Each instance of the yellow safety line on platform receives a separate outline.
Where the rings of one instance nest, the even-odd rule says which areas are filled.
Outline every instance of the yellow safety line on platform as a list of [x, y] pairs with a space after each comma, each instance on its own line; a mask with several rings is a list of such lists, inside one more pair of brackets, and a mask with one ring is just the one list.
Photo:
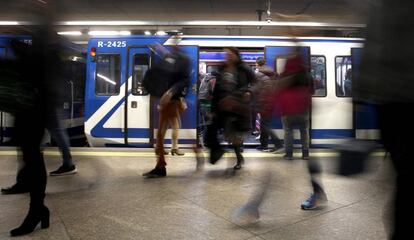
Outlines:
[[[102, 157], [152, 157], [156, 156], [154, 152], [143, 152], [139, 151], [133, 152], [128, 151], [124, 152], [120, 151], [72, 151], [72, 156], [79, 156]], [[281, 157], [285, 153], [274, 153], [252, 152], [245, 152], [242, 156], [249, 158], [264, 158]], [[310, 154], [311, 156], [318, 157], [334, 157], [338, 156], [338, 152], [315, 152]], [[0, 156], [17, 156], [17, 151], [12, 151], [9, 150], [5, 151], [0, 151]], [[45, 156], [60, 156], [60, 152], [53, 150], [47, 150], [43, 152]], [[382, 151], [371, 153], [371, 156], [379, 157], [383, 157], [385, 153]], [[195, 157], [195, 152], [185, 152], [185, 157]], [[235, 157], [235, 154], [230, 152], [231, 153], [225, 153], [224, 157]], [[294, 153], [294, 156], [301, 156], [301, 152], [296, 152], [298, 153]], [[207, 156], [208, 151], [203, 153]], [[168, 155], [167, 156], [173, 157], [174, 156]]]

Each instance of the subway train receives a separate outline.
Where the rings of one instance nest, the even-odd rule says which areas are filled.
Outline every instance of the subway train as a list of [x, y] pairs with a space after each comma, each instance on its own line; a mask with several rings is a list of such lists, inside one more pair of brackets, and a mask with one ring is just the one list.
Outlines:
[[[182, 125], [179, 135], [180, 146], [192, 146], [199, 137], [198, 130], [198, 113], [197, 94], [200, 74], [214, 71], [224, 59], [223, 47], [229, 46], [236, 47], [241, 50], [243, 60], [254, 68], [255, 61], [260, 55], [266, 58], [266, 64], [278, 72], [282, 71], [288, 53], [295, 47], [299, 47], [311, 71], [314, 81], [315, 92], [312, 99], [311, 124], [310, 134], [312, 147], [323, 147], [333, 145], [350, 138], [375, 140], [379, 138], [378, 124], [375, 115], [375, 107], [368, 105], [355, 107], [352, 101], [352, 81], [358, 73], [364, 39], [305, 37], [296, 38], [284, 37], [201, 36], [184, 36], [179, 37], [163, 36], [128, 36], [91, 38], [88, 43], [86, 86], [85, 91], [85, 132], [89, 145], [95, 147], [109, 146], [113, 147], [120, 146], [153, 147], [157, 129], [157, 102], [149, 96], [142, 84], [145, 73], [160, 57], [153, 49], [154, 45], [161, 44], [167, 47], [176, 44], [191, 58], [191, 88], [186, 98], [188, 108], [182, 115]], [[282, 139], [283, 131], [280, 119], [275, 118], [271, 125], [273, 129]], [[245, 145], [254, 145], [259, 143], [253, 138], [246, 137]], [[167, 131], [166, 145], [171, 143], [170, 135]], [[300, 137], [295, 134], [295, 140]]]
[[[84, 132], [84, 101], [86, 70], [86, 62], [85, 58], [86, 50], [78, 45], [62, 40], [62, 52], [61, 57], [64, 62], [63, 76], [65, 76], [66, 85], [61, 87], [67, 89], [63, 102], [61, 106], [62, 114], [63, 126], [67, 128], [71, 143], [72, 146], [86, 146], [86, 138]], [[15, 145], [11, 140], [13, 132], [14, 119], [12, 114], [5, 112], [0, 112], [0, 145]], [[14, 54], [10, 46], [10, 40], [14, 38], [31, 45], [31, 38], [27, 36], [7, 35], [0, 35], [0, 58], [13, 58]], [[43, 143], [48, 145], [51, 144], [53, 145], [53, 141], [47, 133]]]

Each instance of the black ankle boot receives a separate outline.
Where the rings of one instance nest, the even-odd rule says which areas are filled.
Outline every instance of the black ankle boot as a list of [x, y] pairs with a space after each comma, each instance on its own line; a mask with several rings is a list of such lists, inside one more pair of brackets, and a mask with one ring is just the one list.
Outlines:
[[293, 151], [291, 150], [286, 150], [286, 152], [283, 158], [286, 160], [293, 160]]
[[302, 150], [302, 159], [305, 160], [309, 160], [309, 150]]
[[165, 177], [167, 173], [166, 172], [166, 168], [164, 167], [157, 167], [152, 170], [148, 172], [143, 174], [144, 177], [147, 178], [158, 178]]
[[235, 170], [240, 170], [242, 168], [242, 164], [238, 161], [234, 167], [232, 168]]
[[242, 167], [243, 162], [244, 164], [244, 159], [241, 153], [241, 151], [240, 147], [236, 147], [234, 148], [235, 150], [236, 155], [237, 159], [237, 162], [235, 166], [234, 165], [234, 170], [240, 170]]
[[31, 208], [28, 214], [23, 222], [19, 227], [14, 229], [9, 232], [12, 237], [25, 235], [30, 233], [34, 231], [36, 227], [39, 223], [41, 224], [41, 228], [44, 229], [49, 227], [49, 223], [50, 213], [47, 207], [45, 206], [44, 206], [39, 209], [35, 209]]

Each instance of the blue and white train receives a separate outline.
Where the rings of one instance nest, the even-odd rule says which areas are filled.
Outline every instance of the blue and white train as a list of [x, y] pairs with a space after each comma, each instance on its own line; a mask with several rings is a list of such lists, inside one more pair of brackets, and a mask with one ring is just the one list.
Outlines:
[[[86, 140], [84, 133], [84, 96], [86, 67], [85, 62], [85, 49], [75, 44], [68, 42], [63, 42], [61, 59], [64, 61], [64, 74], [66, 77], [66, 86], [60, 86], [66, 89], [68, 93], [65, 97], [64, 102], [61, 108], [63, 122], [63, 126], [67, 128], [71, 143], [72, 146], [85, 146]], [[10, 142], [13, 132], [14, 119], [12, 114], [0, 111], [0, 145], [15, 144]], [[31, 45], [31, 38], [28, 36], [6, 35], [0, 35], [0, 58], [13, 58], [14, 54], [12, 49], [10, 46], [10, 40], [14, 38]], [[44, 142], [48, 144], [52, 143], [50, 138], [47, 133]]]
[[[179, 142], [181, 146], [193, 144], [198, 136], [197, 131], [198, 116], [197, 111], [197, 96], [198, 76], [200, 72], [211, 72], [224, 58], [222, 47], [230, 46], [237, 47], [242, 51], [242, 58], [253, 67], [255, 59], [260, 56], [264, 56], [267, 64], [279, 72], [283, 69], [284, 57], [294, 46], [299, 46], [311, 67], [311, 72], [314, 78], [315, 92], [312, 102], [311, 125], [311, 145], [316, 146], [324, 146], [337, 143], [346, 138], [371, 139], [379, 139], [379, 134], [374, 107], [366, 106], [361, 110], [355, 112], [351, 96], [352, 77], [358, 72], [363, 39], [341, 38], [325, 38], [305, 37], [301, 38], [275, 37], [206, 36], [180, 36], [178, 43], [191, 60], [191, 89], [187, 97], [188, 109], [182, 116], [182, 128], [179, 133]], [[153, 146], [157, 128], [157, 117], [156, 104], [141, 85], [145, 72], [158, 57], [151, 49], [156, 44], [161, 44], [167, 47], [178, 42], [171, 37], [159, 36], [128, 36], [126, 37], [103, 37], [90, 39], [88, 45], [86, 88], [85, 99], [85, 133], [90, 146], [138, 146], [149, 147]], [[271, 124], [279, 137], [284, 137], [280, 120], [276, 120]], [[167, 142], [170, 136], [167, 132]]]

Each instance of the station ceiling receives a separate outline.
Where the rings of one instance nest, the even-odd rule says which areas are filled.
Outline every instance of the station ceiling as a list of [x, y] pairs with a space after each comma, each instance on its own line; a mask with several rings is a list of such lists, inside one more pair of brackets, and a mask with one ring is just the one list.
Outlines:
[[[268, 0], [60, 0], [60, 8], [56, 11], [57, 21], [63, 23], [70, 21], [140, 21], [167, 22], [172, 25], [176, 22], [189, 21], [258, 21], [257, 9], [267, 10]], [[272, 22], [286, 21], [297, 22], [315, 22], [335, 24], [359, 24], [364, 22], [363, 4], [364, 0], [271, 0], [270, 10]], [[27, 3], [47, 0], [2, 0], [0, 6], [0, 21], [23, 21], [30, 22], [32, 18], [32, 11]], [[64, 25], [59, 26], [59, 30], [76, 30], [87, 31], [97, 29], [136, 30], [157, 29], [163, 26], [107, 26], [96, 24], [92, 26], [68, 26]], [[283, 31], [282, 28], [270, 27], [259, 28], [249, 27], [238, 28], [226, 26], [214, 27], [216, 32], [224, 31], [224, 33], [239, 32], [255, 32], [266, 36], [269, 31], [271, 35], [276, 31]], [[186, 26], [180, 28], [191, 33], [199, 33], [195, 28]], [[203, 27], [203, 31], [209, 31], [213, 30]], [[266, 11], [261, 18], [266, 19]], [[171, 30], [175, 26], [168, 26]], [[314, 31], [321, 31], [315, 27]], [[331, 28], [327, 31], [336, 30]]]

